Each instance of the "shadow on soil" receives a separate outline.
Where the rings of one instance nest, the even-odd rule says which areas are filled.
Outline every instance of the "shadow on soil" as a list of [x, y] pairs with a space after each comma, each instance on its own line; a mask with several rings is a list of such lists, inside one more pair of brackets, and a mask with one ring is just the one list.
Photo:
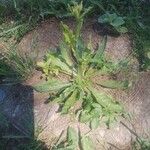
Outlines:
[[29, 86], [18, 84], [16, 85], [0, 85], [0, 150], [45, 150], [47, 149], [44, 143], [41, 142], [36, 140], [34, 125], [34, 115], [33, 111], [34, 99], [33, 89]]

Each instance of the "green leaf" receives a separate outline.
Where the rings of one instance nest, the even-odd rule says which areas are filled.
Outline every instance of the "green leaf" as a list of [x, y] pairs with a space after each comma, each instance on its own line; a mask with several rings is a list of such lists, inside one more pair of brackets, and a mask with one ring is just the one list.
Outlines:
[[103, 112], [105, 111], [108, 115], [111, 111], [111, 113], [119, 113], [123, 112], [123, 108], [119, 103], [114, 101], [111, 97], [103, 93], [99, 93], [97, 90], [93, 89], [91, 90], [93, 94], [93, 95], [98, 103], [102, 106], [103, 106]]
[[81, 140], [81, 144], [82, 150], [94, 150], [95, 149], [93, 144], [90, 138], [88, 137], [83, 137]]
[[115, 27], [118, 27], [124, 24], [125, 22], [122, 17], [116, 17], [110, 24]]
[[80, 122], [84, 122], [83, 123], [90, 121], [91, 117], [92, 117], [88, 112], [84, 111], [83, 110], [80, 114], [79, 118]]
[[101, 23], [106, 23], [110, 22], [110, 20], [107, 13], [103, 15], [98, 18], [98, 22]]
[[63, 30], [64, 40], [65, 42], [68, 46], [72, 55], [74, 56], [73, 59], [74, 57], [77, 62], [78, 60], [80, 57], [79, 58], [79, 53], [77, 49], [76, 48], [77, 41], [78, 39], [76, 37], [74, 32], [70, 29], [69, 28], [68, 26], [62, 23]]
[[78, 134], [73, 128], [69, 127], [68, 126], [67, 135], [67, 139], [68, 143], [70, 143], [75, 146], [78, 146], [79, 138]]
[[106, 110], [110, 112], [119, 113], [123, 112], [123, 108], [120, 104], [116, 102], [112, 102], [111, 104], [107, 106]]
[[147, 56], [150, 60], [150, 52], [147, 52]]
[[77, 91], [76, 89], [66, 101], [64, 104], [61, 112], [64, 114], [67, 113], [70, 108], [74, 105], [77, 100], [76, 97], [77, 99]]
[[102, 114], [102, 107], [100, 108], [94, 108], [90, 113], [90, 115], [93, 117], [91, 118], [96, 118], [94, 117], [99, 118]]
[[125, 27], [117, 27], [116, 30], [121, 33], [127, 33], [128, 31], [129, 30]]
[[116, 13], [111, 14], [108, 12], [106, 12], [106, 13], [99, 17], [98, 20], [99, 23], [110, 23], [110, 24], [118, 17]]
[[113, 101], [111, 97], [103, 93], [99, 93], [97, 90], [93, 89], [91, 89], [91, 91], [97, 102], [98, 103], [105, 108], [105, 107], [109, 106], [112, 102]]
[[85, 46], [83, 40], [80, 38], [79, 38], [76, 43], [76, 52], [77, 54], [76, 55], [78, 60], [81, 59], [85, 50]]
[[75, 36], [72, 30], [70, 29], [69, 28], [69, 27], [61, 22], [61, 25], [63, 30], [64, 40], [66, 43], [67, 44], [70, 46], [71, 46], [71, 48], [74, 46], [75, 42]]
[[107, 12], [106, 13], [98, 18], [98, 22], [101, 23], [105, 23], [109, 24], [115, 28], [118, 32], [122, 33], [126, 33], [128, 31], [127, 28], [121, 26], [125, 24], [125, 22], [123, 18], [116, 15], [118, 14], [115, 13], [111, 14]]
[[92, 106], [95, 108], [101, 109], [102, 108], [101, 105], [100, 105], [97, 103], [92, 103]]
[[129, 86], [129, 81], [125, 80], [127, 81], [122, 81], [110, 80], [107, 80], [103, 81], [97, 81], [97, 84], [103, 87], [115, 89], [127, 89]]
[[34, 86], [33, 87], [36, 91], [41, 92], [48, 92], [57, 91], [63, 88], [65, 88], [71, 85], [71, 83], [61, 82], [57, 80], [52, 80], [48, 81], [45, 81]]
[[95, 129], [99, 126], [100, 122], [99, 118], [95, 118], [91, 120], [90, 125], [91, 129]]
[[99, 47], [95, 54], [94, 59], [93, 57], [92, 62], [98, 62], [99, 63], [101, 61], [104, 51], [106, 47], [107, 40], [107, 36], [105, 36], [102, 41], [100, 45], [99, 43]]
[[[47, 53], [47, 62], [49, 62], [49, 65], [55, 66], [56, 66], [62, 70], [63, 71], [67, 73], [72, 74], [72, 71], [68, 65], [62, 61], [61, 60], [59, 57], [49, 53], [48, 55]], [[52, 66], [48, 66], [50, 67]]]
[[61, 42], [60, 47], [61, 55], [66, 62], [69, 66], [73, 66], [73, 61], [71, 59], [71, 55], [69, 49], [69, 47], [63, 42]]
[[6, 10], [6, 6], [5, 6], [1, 4], [0, 5], [0, 15]]

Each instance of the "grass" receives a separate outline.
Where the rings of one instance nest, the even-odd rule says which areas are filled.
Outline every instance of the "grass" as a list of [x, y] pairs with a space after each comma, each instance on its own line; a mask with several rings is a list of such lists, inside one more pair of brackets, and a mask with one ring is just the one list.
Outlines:
[[137, 139], [136, 137], [136, 141], [132, 143], [132, 150], [149, 150], [150, 148], [150, 140], [147, 139], [143, 139], [138, 137]]
[[13, 39], [14, 43], [19, 43], [23, 36], [30, 31], [36, 26], [36, 21], [34, 20], [18, 20], [14, 21], [13, 19], [6, 19], [6, 21], [0, 24], [0, 40], [3, 41], [8, 41], [8, 39]]
[[36, 58], [37, 58], [36, 54], [31, 53], [30, 55], [26, 53], [24, 54], [23, 54], [18, 50], [14, 47], [15, 48], [6, 49], [1, 53], [0, 60], [0, 65], [1, 63], [0, 69], [0, 73], [1, 83], [3, 84], [12, 83], [21, 82], [27, 79], [31, 76], [33, 71], [34, 71], [36, 64]]

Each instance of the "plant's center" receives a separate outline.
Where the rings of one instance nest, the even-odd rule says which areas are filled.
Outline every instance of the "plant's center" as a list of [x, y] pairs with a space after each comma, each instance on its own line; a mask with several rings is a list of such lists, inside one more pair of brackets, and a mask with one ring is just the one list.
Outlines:
[[74, 82], [76, 86], [82, 89], [84, 89], [90, 85], [90, 83], [91, 83], [89, 78], [85, 76], [83, 76], [77, 75], [75, 78]]

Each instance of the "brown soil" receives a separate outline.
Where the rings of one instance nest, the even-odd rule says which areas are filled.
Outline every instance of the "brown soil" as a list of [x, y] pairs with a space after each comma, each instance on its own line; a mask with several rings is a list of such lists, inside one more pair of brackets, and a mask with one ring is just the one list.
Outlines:
[[[61, 42], [62, 37], [62, 33], [60, 27], [60, 20], [58, 20], [54, 18], [51, 19], [41, 23], [36, 29], [25, 36], [19, 45], [19, 49], [20, 49], [25, 52], [30, 52], [34, 50], [38, 51], [39, 53], [39, 57], [41, 58], [45, 53], [45, 51], [49, 50], [53, 50], [53, 49], [58, 47], [60, 40]], [[113, 59], [115, 61], [123, 59], [127, 57], [132, 52], [131, 43], [129, 39], [128, 35], [121, 35], [123, 36], [115, 37], [108, 37], [106, 52], [109, 58]], [[91, 20], [87, 20], [84, 24], [82, 32], [82, 35], [85, 41], [88, 42], [90, 36], [92, 37], [91, 40], [92, 38], [93, 47], [96, 48], [100, 42], [102, 38], [101, 35], [97, 34], [99, 33], [93, 29], [94, 23], [95, 25], [95, 20], [93, 19], [89, 19]], [[71, 27], [73, 30], [73, 26], [75, 25], [75, 22], [71, 20], [65, 20], [65, 23]]]

